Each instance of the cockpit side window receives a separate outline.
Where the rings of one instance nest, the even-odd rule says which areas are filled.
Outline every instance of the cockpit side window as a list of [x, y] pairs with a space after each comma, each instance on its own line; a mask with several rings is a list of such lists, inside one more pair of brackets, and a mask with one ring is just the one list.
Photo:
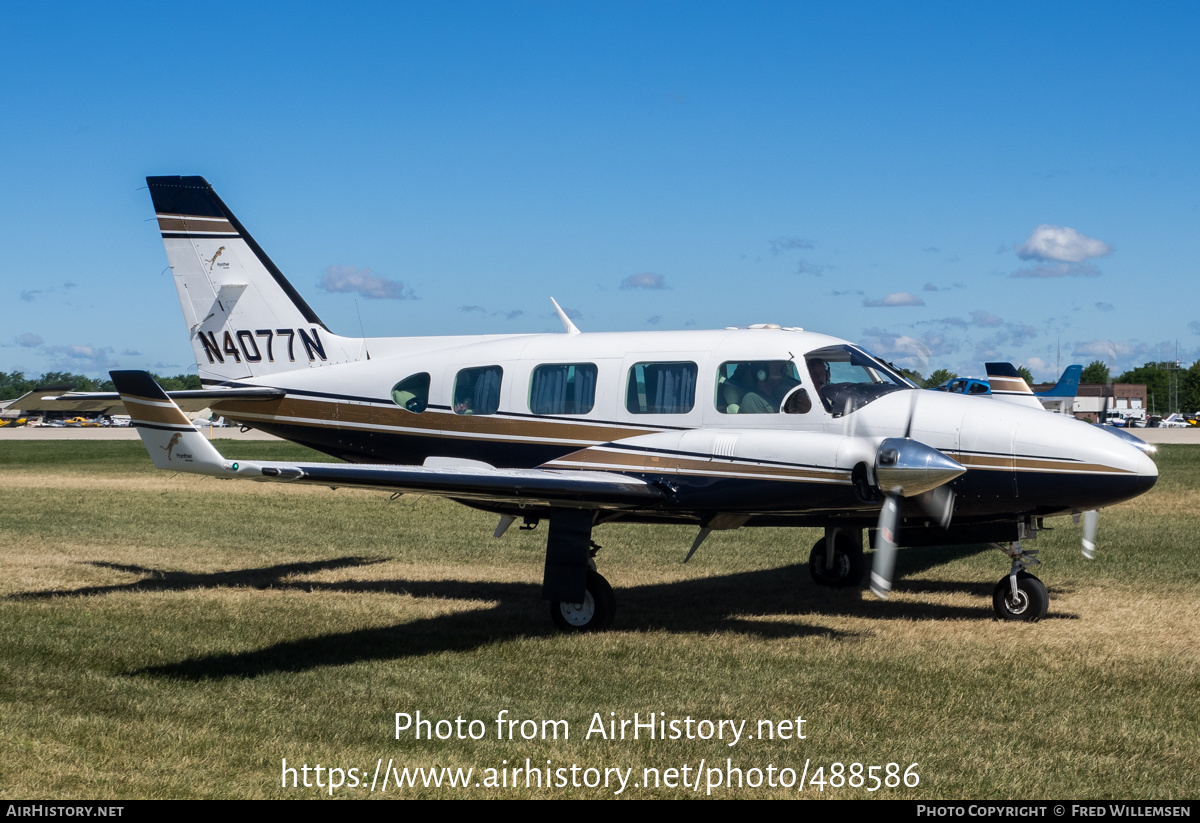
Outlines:
[[428, 404], [430, 381], [430, 373], [420, 373], [406, 378], [396, 384], [391, 391], [391, 396], [394, 402], [401, 408], [407, 411], [418, 414], [424, 411]]
[[850, 413], [884, 395], [898, 390], [915, 388], [912, 384], [878, 359], [855, 347], [842, 345], [828, 347], [810, 352], [804, 357], [812, 385], [825, 409], [836, 417]]

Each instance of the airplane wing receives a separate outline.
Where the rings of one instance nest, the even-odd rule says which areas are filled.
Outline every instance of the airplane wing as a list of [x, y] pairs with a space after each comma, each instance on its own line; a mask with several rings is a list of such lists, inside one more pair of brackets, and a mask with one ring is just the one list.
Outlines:
[[[47, 411], [75, 411], [98, 412], [105, 414], [129, 414], [118, 392], [85, 392], [63, 391], [62, 387], [36, 388], [13, 401], [11, 405], [12, 409]], [[280, 398], [286, 394], [282, 389], [255, 387], [230, 387], [195, 390], [186, 390], [167, 392], [167, 396], [186, 412], [197, 412], [209, 407], [218, 400], [234, 398], [249, 400], [266, 400]]]
[[587, 508], [644, 506], [665, 498], [667, 493], [657, 486], [632, 476], [601, 471], [496, 468], [476, 460], [431, 460], [422, 466], [276, 461], [247, 461], [226, 459], [188, 420], [177, 403], [143, 371], [115, 371], [110, 373], [119, 395], [157, 468], [219, 477], [407, 492], [419, 492], [455, 498], [520, 503], [553, 503], [560, 506]]

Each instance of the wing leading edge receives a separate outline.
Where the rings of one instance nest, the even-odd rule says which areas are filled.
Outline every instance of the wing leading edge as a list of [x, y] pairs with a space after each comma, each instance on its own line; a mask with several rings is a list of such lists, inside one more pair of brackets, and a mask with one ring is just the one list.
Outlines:
[[645, 506], [667, 497], [662, 488], [632, 476], [609, 472], [543, 469], [501, 469], [478, 463], [469, 465], [439, 464], [421, 466], [229, 460], [187, 419], [180, 408], [145, 371], [115, 371], [110, 373], [117, 391], [157, 468], [217, 477], [434, 494], [451, 498], [522, 503], [552, 503], [559, 506], [587, 508]]
[[[12, 402], [12, 407], [16, 409], [35, 409], [45, 411], [76, 411], [99, 412], [106, 414], [129, 414], [118, 392], [79, 392], [50, 389], [35, 389]], [[216, 401], [226, 399], [257, 400], [270, 400], [284, 397], [287, 393], [282, 389], [263, 387], [227, 387], [209, 389], [172, 391], [166, 395], [183, 410], [189, 412], [197, 412], [209, 407]]]

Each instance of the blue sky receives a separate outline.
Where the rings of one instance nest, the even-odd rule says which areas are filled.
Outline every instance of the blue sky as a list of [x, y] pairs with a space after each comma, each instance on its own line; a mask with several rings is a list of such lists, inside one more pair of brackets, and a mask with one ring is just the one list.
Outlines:
[[143, 179], [148, 175], [203, 174], [334, 332], [381, 335], [559, 331], [548, 297], [569, 308], [583, 330], [685, 329], [773, 322], [835, 334], [927, 374], [938, 367], [978, 375], [987, 359], [1012, 360], [1048, 380], [1067, 363], [1106, 360], [1117, 372], [1153, 359], [1200, 358], [1200, 306], [1195, 298], [1200, 216], [1200, 7], [1194, 4], [692, 3], [567, 3], [5, 4], [0, 84], [6, 106], [0, 137], [6, 252], [0, 264], [0, 370], [104, 372], [117, 366], [176, 374], [195, 368]]

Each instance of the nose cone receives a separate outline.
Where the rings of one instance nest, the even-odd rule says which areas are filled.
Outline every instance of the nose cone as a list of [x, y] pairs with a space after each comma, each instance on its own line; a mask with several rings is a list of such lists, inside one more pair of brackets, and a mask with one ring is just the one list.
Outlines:
[[1132, 499], [1150, 490], [1158, 479], [1157, 466], [1143, 449], [1105, 430], [1072, 419], [1046, 413], [1047, 420], [1034, 427], [1023, 426], [1014, 433], [1014, 450], [1020, 496], [1044, 499], [1049, 506], [1073, 510], [1095, 509]]

